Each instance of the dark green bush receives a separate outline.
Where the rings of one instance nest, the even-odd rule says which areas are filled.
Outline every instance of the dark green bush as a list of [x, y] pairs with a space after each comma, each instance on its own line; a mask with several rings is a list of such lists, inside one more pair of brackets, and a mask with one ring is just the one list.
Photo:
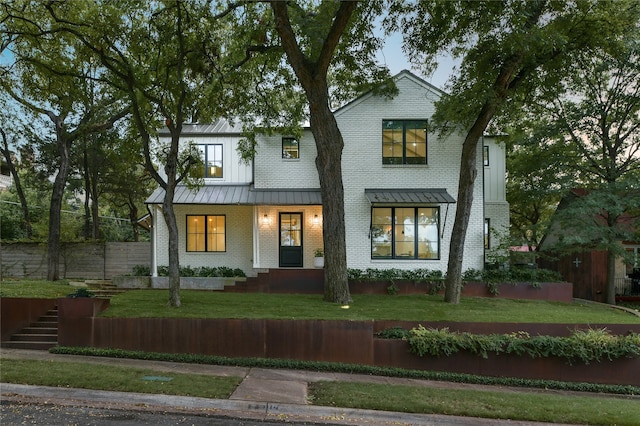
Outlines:
[[[236, 268], [235, 269], [227, 267], [193, 267], [186, 265], [188, 266], [181, 266], [179, 273], [181, 277], [246, 277], [246, 275], [242, 269]], [[133, 272], [134, 276], [150, 276], [150, 271], [149, 267], [142, 265], [138, 265], [133, 268]], [[158, 266], [158, 276], [169, 276], [168, 266]]]
[[409, 342], [410, 351], [420, 356], [449, 356], [462, 350], [486, 358], [491, 354], [512, 354], [534, 358], [549, 357], [557, 357], [565, 359], [570, 365], [577, 362], [586, 364], [627, 357], [631, 358], [640, 357], [640, 334], [630, 333], [626, 335], [611, 335], [607, 329], [592, 329], [575, 331], [568, 337], [547, 336], [541, 335], [533, 337], [524, 332], [505, 334], [478, 335], [465, 332], [450, 332], [448, 328], [436, 329], [420, 326], [409, 331], [409, 336], [404, 338]]
[[95, 297], [94, 293], [93, 293], [86, 288], [78, 288], [75, 292], [68, 295], [66, 296], [69, 298], [90, 298]]

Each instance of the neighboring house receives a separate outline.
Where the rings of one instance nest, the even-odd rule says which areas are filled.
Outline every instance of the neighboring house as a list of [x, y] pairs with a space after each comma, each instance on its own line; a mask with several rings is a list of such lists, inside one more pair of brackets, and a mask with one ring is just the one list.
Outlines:
[[[421, 268], [446, 272], [451, 235], [456, 211], [460, 161], [463, 135], [456, 135], [440, 138], [430, 126], [435, 102], [443, 93], [439, 90], [406, 70], [394, 77], [400, 94], [391, 99], [368, 93], [337, 110], [335, 116], [344, 139], [343, 164], [347, 257], [348, 268], [405, 269]], [[249, 276], [279, 268], [313, 268], [314, 250], [322, 247], [322, 209], [318, 175], [315, 164], [316, 149], [311, 130], [305, 129], [300, 140], [285, 135], [260, 137], [256, 156], [251, 164], [241, 163], [236, 147], [241, 137], [240, 127], [219, 122], [211, 125], [194, 124], [183, 127], [183, 140], [197, 143], [203, 152], [205, 185], [195, 192], [181, 185], [176, 191], [174, 205], [180, 233], [180, 264], [193, 266], [224, 266], [243, 269]], [[509, 225], [509, 212], [505, 191], [505, 151], [493, 138], [485, 138], [478, 146], [478, 170], [485, 172], [477, 178], [466, 240], [463, 269], [483, 269], [485, 260], [485, 244], [495, 244], [486, 237], [486, 226], [501, 228]], [[153, 216], [152, 271], [159, 265], [168, 265], [168, 233], [160, 211], [164, 192], [159, 188], [147, 200]], [[161, 132], [161, 140], [169, 136]]]
[[[538, 264], [543, 268], [558, 271], [565, 281], [573, 283], [574, 297], [606, 303], [606, 288], [608, 275], [607, 268], [607, 251], [593, 249], [580, 251], [578, 246], [576, 253], [564, 254], [556, 254], [553, 247], [560, 241], [565, 233], [558, 222], [552, 218], [551, 225], [539, 246], [540, 255]], [[633, 260], [631, 263], [625, 263], [621, 258], [616, 261], [615, 270], [616, 296], [640, 296], [640, 280], [635, 278], [634, 269], [637, 272], [640, 267], [640, 240], [636, 241], [620, 241]], [[581, 197], [587, 194], [587, 191], [580, 189], [574, 189], [568, 196], [563, 198], [557, 208], [557, 212], [565, 209], [577, 197]], [[627, 216], [623, 216], [619, 223], [626, 224], [632, 223]]]

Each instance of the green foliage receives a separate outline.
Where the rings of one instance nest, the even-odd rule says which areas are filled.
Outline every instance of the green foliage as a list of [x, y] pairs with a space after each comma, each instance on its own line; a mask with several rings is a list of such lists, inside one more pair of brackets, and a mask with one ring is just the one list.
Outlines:
[[335, 363], [316, 361], [302, 361], [279, 359], [253, 358], [232, 358], [212, 355], [190, 354], [176, 354], [135, 351], [119, 349], [108, 349], [81, 347], [69, 347], [57, 346], [50, 349], [50, 353], [134, 359], [216, 365], [225, 365], [245, 367], [279, 368], [359, 374], [443, 381], [463, 383], [524, 387], [561, 390], [632, 395], [640, 395], [640, 387], [628, 385], [611, 385], [588, 383], [582, 383], [484, 376], [477, 376], [468, 374], [381, 367], [355, 364]]
[[90, 291], [86, 288], [78, 288], [75, 292], [67, 295], [68, 298], [90, 298], [95, 297], [94, 293]]
[[389, 269], [384, 269], [368, 268], [365, 270], [350, 268], [347, 271], [349, 281], [386, 281], [405, 280], [421, 282], [425, 282], [440, 281], [444, 279], [442, 271], [438, 270], [419, 269], [407, 270], [393, 268]]
[[586, 364], [627, 357], [640, 357], [640, 335], [633, 333], [620, 336], [611, 334], [605, 329], [574, 330], [569, 337], [543, 336], [530, 336], [526, 333], [521, 332], [506, 334], [477, 335], [466, 332], [450, 332], [448, 328], [436, 329], [420, 326], [411, 330], [405, 340], [409, 341], [410, 351], [420, 356], [449, 356], [461, 351], [465, 351], [486, 358], [491, 354], [514, 354], [520, 356], [528, 356], [532, 358], [555, 357], [563, 358], [570, 364], [578, 362]]
[[[246, 277], [245, 272], [239, 268], [231, 268], [222, 266], [220, 267], [192, 267], [188, 265], [184, 266], [180, 266], [180, 270], [179, 275], [182, 277]], [[149, 268], [143, 265], [138, 265], [133, 268], [133, 276], [149, 276], [150, 272]], [[169, 276], [169, 266], [158, 266], [158, 276]]]

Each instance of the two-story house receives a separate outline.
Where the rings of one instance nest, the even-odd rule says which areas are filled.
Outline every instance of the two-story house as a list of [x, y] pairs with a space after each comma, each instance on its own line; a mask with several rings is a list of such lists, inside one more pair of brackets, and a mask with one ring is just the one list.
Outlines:
[[[455, 215], [463, 134], [440, 138], [430, 126], [436, 100], [443, 94], [440, 90], [405, 70], [395, 77], [399, 93], [391, 99], [367, 93], [336, 111], [335, 116], [344, 139], [343, 164], [347, 257], [348, 268], [405, 269], [422, 268], [446, 272], [451, 236]], [[182, 265], [241, 267], [250, 277], [260, 271], [281, 268], [312, 268], [315, 249], [322, 248], [322, 203], [315, 163], [316, 149], [311, 130], [305, 129], [300, 139], [286, 135], [263, 137], [259, 140], [256, 156], [251, 164], [241, 163], [236, 147], [241, 137], [240, 128], [221, 122], [208, 125], [196, 124], [184, 126], [184, 141], [193, 141], [200, 147], [205, 165], [204, 186], [194, 192], [181, 185], [176, 191], [174, 206], [180, 232], [180, 261]], [[488, 227], [508, 227], [509, 217], [505, 194], [505, 150], [491, 138], [487, 138], [478, 145], [478, 170], [485, 170], [476, 181], [470, 221], [467, 232], [463, 270], [484, 268], [486, 246], [493, 243], [487, 236]], [[168, 235], [160, 210], [164, 191], [158, 189], [147, 201], [153, 213], [152, 272], [159, 265], [168, 265], [167, 241]]]

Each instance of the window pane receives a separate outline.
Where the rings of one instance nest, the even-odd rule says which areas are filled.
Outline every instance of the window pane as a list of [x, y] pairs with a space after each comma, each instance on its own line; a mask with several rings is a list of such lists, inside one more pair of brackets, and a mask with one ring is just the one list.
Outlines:
[[281, 214], [280, 219], [281, 217], [280, 232], [281, 233], [280, 240], [280, 246], [302, 246], [302, 230], [301, 226], [302, 218], [302, 214]]
[[289, 159], [295, 159], [299, 158], [299, 142], [294, 138], [282, 138], [282, 158]]
[[436, 208], [418, 208], [418, 258], [425, 259], [435, 259], [439, 258], [439, 218], [438, 220], [439, 210]]
[[207, 216], [207, 251], [215, 252], [218, 251], [225, 251], [225, 216]]
[[205, 251], [205, 216], [187, 216], [187, 251]]
[[395, 245], [395, 253], [396, 257], [413, 257], [415, 252], [414, 248], [415, 234], [415, 209], [411, 208], [395, 208], [395, 220], [394, 231], [396, 244]]
[[426, 125], [426, 121], [406, 121], [405, 131], [406, 163], [409, 164], [426, 164], [427, 136]]
[[222, 153], [223, 149], [221, 144], [214, 145], [207, 145], [207, 177], [216, 178], [223, 178], [223, 157]]
[[372, 208], [372, 222], [371, 237], [372, 243], [371, 254], [373, 258], [378, 257], [391, 257], [392, 253], [391, 248], [392, 234], [391, 236], [392, 224], [392, 208]]
[[402, 164], [403, 138], [403, 122], [399, 121], [383, 120], [383, 164]]

